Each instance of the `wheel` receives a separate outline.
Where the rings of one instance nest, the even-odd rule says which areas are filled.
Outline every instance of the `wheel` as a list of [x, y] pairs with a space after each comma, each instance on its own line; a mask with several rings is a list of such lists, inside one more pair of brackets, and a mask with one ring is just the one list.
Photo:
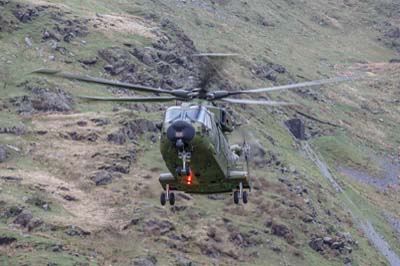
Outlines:
[[234, 201], [235, 204], [239, 204], [239, 191], [234, 191], [233, 195]]
[[166, 203], [166, 193], [164, 192], [162, 192], [160, 196], [160, 202], [163, 207]]
[[170, 192], [169, 197], [169, 202], [172, 207], [175, 203], [175, 196], [173, 192]]
[[248, 200], [248, 195], [247, 191], [243, 191], [242, 199], [244, 204], [247, 204]]

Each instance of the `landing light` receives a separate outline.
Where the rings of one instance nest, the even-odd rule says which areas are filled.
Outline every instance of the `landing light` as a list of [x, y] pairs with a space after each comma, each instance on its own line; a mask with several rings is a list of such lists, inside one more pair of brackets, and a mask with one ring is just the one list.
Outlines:
[[190, 173], [187, 177], [187, 185], [191, 185], [193, 177], [194, 174], [192, 170], [190, 170]]

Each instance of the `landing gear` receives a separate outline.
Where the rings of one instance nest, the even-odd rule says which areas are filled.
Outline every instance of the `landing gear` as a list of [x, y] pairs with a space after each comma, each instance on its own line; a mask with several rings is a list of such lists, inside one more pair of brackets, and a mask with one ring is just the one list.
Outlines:
[[239, 204], [239, 191], [235, 190], [237, 191], [234, 191], [233, 195], [234, 199], [234, 203], [237, 204]]
[[183, 168], [182, 166], [178, 166], [176, 169], [178, 176], [189, 176], [191, 171], [190, 166], [187, 165]]
[[243, 191], [242, 199], [244, 204], [247, 204], [248, 200], [248, 195], [247, 191]]
[[243, 187], [242, 183], [239, 183], [239, 185], [238, 189], [233, 192], [233, 196], [234, 202], [235, 204], [239, 204], [240, 199], [242, 199], [243, 203], [246, 204], [247, 204], [248, 200], [248, 195], [247, 191], [243, 191]]
[[172, 207], [175, 203], [175, 196], [173, 192], [171, 192], [169, 196], [169, 202]]
[[169, 202], [172, 207], [175, 203], [175, 194], [172, 192], [170, 192], [170, 188], [168, 184], [166, 186], [166, 191], [161, 193], [160, 198], [160, 202], [162, 206], [166, 206], [165, 205], [168, 200]]
[[166, 202], [166, 193], [164, 192], [162, 192], [160, 196], [160, 202], [162, 206], [165, 206]]

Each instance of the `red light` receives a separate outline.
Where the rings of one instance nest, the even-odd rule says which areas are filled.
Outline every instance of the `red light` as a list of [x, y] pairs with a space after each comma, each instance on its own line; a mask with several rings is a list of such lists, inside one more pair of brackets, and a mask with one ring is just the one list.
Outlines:
[[187, 183], [189, 186], [192, 182], [192, 179], [194, 174], [192, 170], [190, 170], [190, 175], [187, 176]]

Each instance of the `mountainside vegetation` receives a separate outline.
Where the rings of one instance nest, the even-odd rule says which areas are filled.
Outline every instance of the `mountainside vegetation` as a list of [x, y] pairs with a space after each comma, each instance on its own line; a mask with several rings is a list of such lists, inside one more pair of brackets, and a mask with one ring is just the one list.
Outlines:
[[[293, 1], [171, 0], [60, 1], [56, 0], [0, 0], [0, 265], [323, 265], [397, 265], [400, 253], [400, 3], [390, 0]], [[232, 143], [240, 143], [244, 134], [252, 145], [251, 178], [253, 186], [247, 205], [234, 205], [231, 195], [191, 195], [179, 192], [175, 206], [161, 207], [159, 201], [161, 189], [158, 179], [159, 173], [167, 171], [159, 150], [159, 132], [155, 124], [163, 119], [163, 112], [170, 104], [159, 104], [87, 102], [76, 96], [141, 96], [145, 94], [111, 87], [105, 87], [30, 74], [36, 69], [47, 68], [168, 89], [196, 87], [200, 81], [201, 62], [191, 55], [204, 52], [236, 53], [240, 56], [228, 60], [211, 81], [212, 89], [248, 89], [330, 78], [340, 75], [366, 75], [362, 80], [314, 89], [303, 89], [259, 95], [260, 99], [290, 101], [299, 105], [287, 107], [273, 107], [234, 105], [229, 107], [242, 124], [241, 129], [229, 136]], [[300, 119], [305, 128], [305, 137], [297, 140], [287, 126], [290, 119]]]

